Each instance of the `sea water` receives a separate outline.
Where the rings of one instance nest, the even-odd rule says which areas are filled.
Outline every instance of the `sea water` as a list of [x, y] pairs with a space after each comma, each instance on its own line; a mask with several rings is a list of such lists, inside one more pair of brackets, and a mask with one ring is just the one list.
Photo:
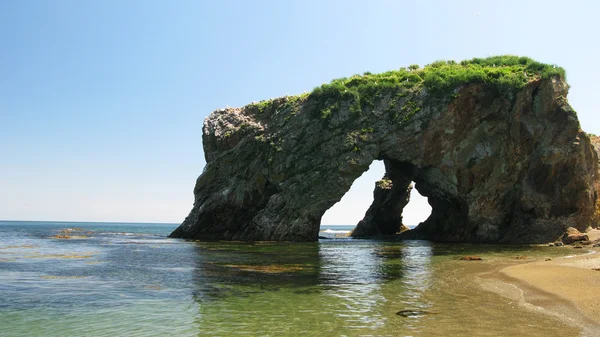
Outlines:
[[[52, 222], [0, 222], [0, 336], [359, 336], [580, 336], [578, 330], [512, 301], [481, 289], [475, 280], [479, 274], [520, 256], [534, 260], [566, 254], [560, 247], [500, 246], [456, 244], [434, 244], [424, 241], [392, 242], [350, 239], [346, 236], [353, 227], [323, 227], [320, 235], [325, 238], [313, 243], [231, 242], [199, 242], [166, 238], [177, 224], [82, 223]], [[484, 261], [460, 261], [462, 255], [480, 255]], [[401, 310], [413, 310], [408, 317], [395, 314]]]

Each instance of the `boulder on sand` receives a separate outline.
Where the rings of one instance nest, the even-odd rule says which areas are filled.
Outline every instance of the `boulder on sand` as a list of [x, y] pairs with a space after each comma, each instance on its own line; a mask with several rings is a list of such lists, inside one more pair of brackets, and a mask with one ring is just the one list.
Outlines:
[[571, 244], [576, 242], [585, 241], [589, 241], [589, 238], [587, 234], [582, 233], [578, 230], [576, 228], [570, 227], [565, 231], [561, 239], [564, 244]]

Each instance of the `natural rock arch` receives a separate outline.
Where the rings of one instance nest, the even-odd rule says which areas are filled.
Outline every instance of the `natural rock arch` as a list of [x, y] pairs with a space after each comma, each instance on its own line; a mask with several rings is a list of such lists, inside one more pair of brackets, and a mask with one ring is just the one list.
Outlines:
[[[335, 81], [308, 94], [254, 103], [243, 108], [229, 108], [215, 111], [204, 121], [203, 144], [207, 164], [194, 189], [195, 203], [184, 223], [170, 236], [209, 240], [266, 240], [317, 241], [321, 216], [346, 193], [354, 180], [367, 170], [373, 160], [384, 160], [387, 175], [376, 186], [373, 204], [353, 234], [358, 237], [395, 235], [401, 228], [401, 212], [407, 202], [410, 182], [415, 181], [415, 188], [429, 200], [433, 210], [429, 218], [404, 236], [446, 241], [506, 242], [544, 242], [555, 239], [569, 226], [583, 228], [595, 221], [598, 157], [566, 99], [568, 88], [562, 73], [526, 58], [502, 57], [456, 63], [437, 63], [419, 70], [404, 70], [377, 75], [368, 74]], [[464, 71], [480, 71], [485, 75], [463, 75]], [[522, 82], [505, 83], [514, 78]]]

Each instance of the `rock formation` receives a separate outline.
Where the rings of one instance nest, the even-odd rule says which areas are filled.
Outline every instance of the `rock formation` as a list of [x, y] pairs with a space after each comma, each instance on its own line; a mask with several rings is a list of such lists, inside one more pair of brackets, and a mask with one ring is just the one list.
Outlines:
[[367, 74], [333, 81], [307, 94], [254, 103], [242, 108], [228, 108], [215, 111], [204, 121], [203, 140], [206, 165], [194, 188], [195, 202], [190, 214], [170, 236], [207, 240], [264, 240], [317, 241], [321, 216], [346, 193], [353, 182], [376, 160], [384, 160], [386, 175], [377, 184], [372, 205], [353, 233], [355, 237], [393, 236], [402, 229], [402, 210], [407, 203], [412, 181], [420, 193], [428, 198], [433, 211], [427, 221], [400, 236], [446, 241], [530, 243], [555, 241], [569, 226], [582, 230], [595, 221], [597, 194], [595, 188], [598, 170], [598, 157], [566, 99], [568, 88], [561, 68], [541, 64], [526, 58], [504, 56], [460, 62], [437, 62], [423, 68], [412, 67], [377, 75]]

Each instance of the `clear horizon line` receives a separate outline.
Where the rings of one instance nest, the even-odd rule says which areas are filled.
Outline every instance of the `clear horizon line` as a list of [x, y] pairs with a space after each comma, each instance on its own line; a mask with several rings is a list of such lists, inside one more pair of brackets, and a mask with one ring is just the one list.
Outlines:
[[[0, 219], [0, 222], [38, 222], [61, 223], [111, 223], [134, 224], [161, 224], [178, 225], [182, 224], [179, 222], [150, 222], [128, 221], [86, 221], [78, 220], [74, 221], [70, 220], [26, 220], [4, 219]], [[320, 224], [320, 226], [347, 226], [345, 227], [353, 226], [357, 225], [343, 224]]]
[[111, 223], [134, 224], [161, 224], [178, 225], [182, 223], [176, 222], [147, 222], [125, 221], [84, 221], [78, 220], [80, 221], [62, 220], [12, 220], [0, 219], [0, 222], [38, 222], [61, 223]]

